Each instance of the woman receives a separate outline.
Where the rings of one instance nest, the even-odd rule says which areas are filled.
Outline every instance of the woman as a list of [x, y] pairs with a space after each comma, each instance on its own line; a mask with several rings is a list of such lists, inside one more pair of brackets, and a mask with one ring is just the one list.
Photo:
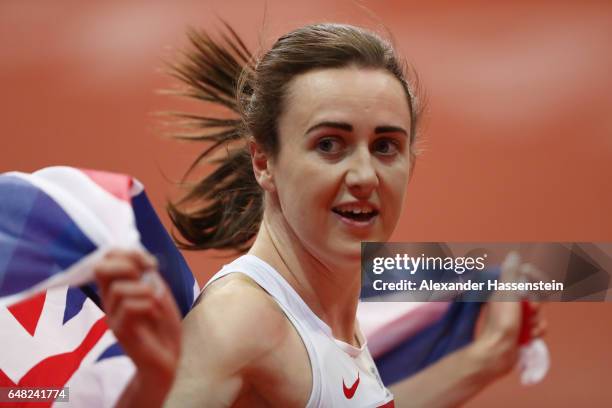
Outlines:
[[[185, 94], [216, 103], [241, 113], [241, 120], [225, 120], [184, 115], [204, 131], [194, 138], [214, 142], [199, 158], [210, 158], [219, 146], [228, 149], [215, 171], [192, 188], [179, 206], [169, 205], [170, 215], [186, 242], [181, 243], [187, 249], [248, 249], [248, 253], [223, 268], [208, 282], [198, 302], [183, 322], [183, 354], [167, 406], [285, 406], [290, 407], [387, 406], [450, 406], [459, 404], [512, 367], [516, 359], [520, 306], [510, 303], [491, 305], [483, 330], [475, 342], [389, 390], [381, 382], [355, 318], [360, 288], [360, 249], [362, 241], [387, 241], [397, 223], [414, 160], [418, 103], [390, 44], [362, 28], [337, 24], [317, 24], [303, 27], [281, 37], [268, 52], [253, 64], [247, 51], [235, 34], [220, 45], [205, 35], [191, 35], [194, 48], [185, 63], [176, 67], [176, 75], [189, 85]], [[510, 256], [505, 265], [506, 271], [519, 269], [520, 259]], [[533, 335], [541, 334], [540, 318], [532, 319]], [[233, 146], [242, 139], [246, 146]]]

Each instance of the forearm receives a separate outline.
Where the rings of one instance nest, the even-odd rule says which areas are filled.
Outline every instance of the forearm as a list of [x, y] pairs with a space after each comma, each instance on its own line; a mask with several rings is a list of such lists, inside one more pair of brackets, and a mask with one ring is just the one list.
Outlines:
[[394, 395], [397, 406], [416, 407], [456, 407], [469, 399], [498, 377], [504, 373], [497, 364], [496, 359], [507, 357], [493, 346], [478, 342], [474, 342], [464, 348], [449, 355], [417, 374], [394, 385], [390, 388]]
[[114, 408], [123, 408], [140, 407], [153, 408], [162, 407], [168, 393], [172, 385], [172, 381], [160, 380], [160, 378], [148, 379], [136, 373], [119, 398]]

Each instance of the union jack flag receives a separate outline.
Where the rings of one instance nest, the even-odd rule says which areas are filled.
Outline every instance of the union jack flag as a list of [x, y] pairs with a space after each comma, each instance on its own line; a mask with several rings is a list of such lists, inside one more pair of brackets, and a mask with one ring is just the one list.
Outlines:
[[[158, 258], [161, 274], [168, 284], [183, 315], [189, 311], [199, 291], [197, 282], [157, 216], [140, 183], [126, 175], [64, 167], [51, 167], [29, 174], [13, 172], [0, 175], [0, 348], [0, 387], [70, 387], [69, 402], [60, 406], [95, 407], [112, 407], [134, 372], [134, 367], [107, 326], [93, 277], [92, 266], [109, 249], [115, 247], [145, 248]], [[416, 372], [471, 341], [480, 303], [446, 303], [417, 304], [361, 303], [359, 310], [359, 319], [384, 382], [390, 384]]]
[[111, 247], [144, 247], [158, 258], [161, 274], [169, 285], [183, 315], [188, 312], [199, 289], [186, 263], [162, 225], [140, 184], [130, 177], [125, 175], [63, 167], [52, 167], [30, 174], [11, 172], [0, 176], [0, 312], [0, 387], [69, 387], [70, 406], [105, 407], [112, 406], [132, 375], [134, 368], [107, 326], [93, 279], [92, 265]]

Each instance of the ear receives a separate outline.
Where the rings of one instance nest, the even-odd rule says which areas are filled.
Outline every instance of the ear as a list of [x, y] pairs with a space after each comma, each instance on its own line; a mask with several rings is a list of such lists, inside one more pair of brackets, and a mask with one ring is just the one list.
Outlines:
[[254, 139], [250, 139], [248, 142], [248, 146], [251, 157], [253, 172], [258, 183], [264, 190], [272, 193], [276, 191], [273, 175], [273, 165], [267, 153], [264, 152]]
[[410, 161], [409, 176], [408, 180], [409, 182], [411, 181], [415, 170], [416, 160], [416, 155], [412, 153], [410, 153]]

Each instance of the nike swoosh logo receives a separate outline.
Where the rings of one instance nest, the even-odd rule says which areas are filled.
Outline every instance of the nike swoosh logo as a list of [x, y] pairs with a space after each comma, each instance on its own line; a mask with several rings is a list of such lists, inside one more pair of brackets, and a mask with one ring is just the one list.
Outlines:
[[343, 378], [343, 390], [344, 394], [347, 399], [352, 399], [358, 387], [360, 381], [359, 372], [356, 380], [350, 388], [346, 386], [346, 385]]

